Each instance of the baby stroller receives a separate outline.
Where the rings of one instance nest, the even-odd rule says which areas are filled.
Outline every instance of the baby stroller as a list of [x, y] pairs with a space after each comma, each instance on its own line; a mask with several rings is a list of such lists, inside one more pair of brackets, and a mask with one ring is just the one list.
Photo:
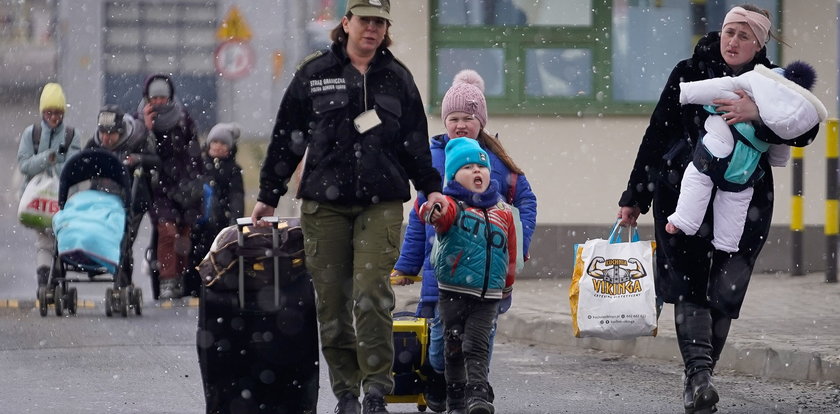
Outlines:
[[[137, 316], [142, 314], [142, 290], [133, 286], [130, 273], [126, 271], [132, 260], [130, 227], [131, 201], [139, 180], [135, 180], [131, 186], [128, 171], [114, 154], [102, 149], [87, 149], [74, 156], [66, 162], [59, 179], [59, 212], [53, 217], [53, 227], [56, 237], [56, 252], [46, 286], [38, 287], [39, 308], [41, 316], [47, 316], [49, 304], [54, 305], [56, 315], [61, 316], [65, 310], [72, 315], [76, 314], [78, 298], [77, 289], [68, 285], [72, 282], [107, 282], [112, 284], [105, 292], [105, 313], [110, 317], [116, 311], [126, 318], [131, 308]], [[68, 272], [86, 273], [88, 277], [70, 278]]]

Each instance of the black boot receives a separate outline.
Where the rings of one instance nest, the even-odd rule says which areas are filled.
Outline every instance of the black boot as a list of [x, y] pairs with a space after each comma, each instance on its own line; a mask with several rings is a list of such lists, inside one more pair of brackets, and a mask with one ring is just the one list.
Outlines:
[[36, 269], [37, 275], [37, 281], [39, 287], [47, 285], [50, 271], [50, 268], [47, 266], [41, 266]]
[[683, 399], [685, 411], [687, 414], [691, 412], [694, 408], [694, 397], [693, 388], [690, 382], [689, 377], [684, 376], [684, 382]]
[[683, 396], [685, 412], [689, 414], [698, 413], [710, 413], [716, 411], [715, 405], [718, 400], [718, 394], [711, 382], [711, 371], [714, 365], [712, 338], [713, 323], [710, 308], [687, 302], [680, 302], [675, 305], [675, 320], [679, 347], [685, 366], [686, 379], [684, 383], [684, 392]]
[[427, 375], [427, 380], [424, 395], [428, 408], [432, 411], [438, 413], [446, 411], [447, 388], [444, 374], [435, 372], [432, 369]]
[[494, 414], [494, 406], [489, 401], [488, 384], [484, 383], [485, 384], [469, 384], [467, 391], [468, 414]]
[[447, 383], [446, 390], [447, 407], [448, 409], [447, 414], [467, 414], [468, 412], [466, 406], [466, 383]]
[[731, 324], [732, 318], [722, 312], [712, 309], [711, 314], [713, 322], [712, 326], [713, 328], [711, 345], [712, 343], [712, 375], [714, 375], [714, 370], [719, 359], [727, 339]]
[[686, 408], [686, 413], [697, 414], [709, 414], [717, 411], [716, 404], [719, 400], [719, 396], [711, 380], [711, 372], [708, 370], [701, 370], [687, 379], [692, 392], [692, 406], [690, 410]]

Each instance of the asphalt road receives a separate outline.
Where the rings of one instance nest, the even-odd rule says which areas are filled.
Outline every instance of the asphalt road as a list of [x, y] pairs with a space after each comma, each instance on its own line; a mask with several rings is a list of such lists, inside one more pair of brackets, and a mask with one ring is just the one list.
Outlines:
[[[76, 317], [41, 317], [34, 311], [0, 310], [0, 398], [3, 402], [0, 412], [17, 413], [201, 413], [204, 409], [202, 390], [195, 343], [197, 308], [176, 306], [168, 308], [149, 306], [141, 317], [106, 318], [100, 308], [81, 309]], [[496, 406], [498, 413], [681, 413], [679, 392], [681, 381], [678, 363], [624, 357], [616, 354], [499, 341], [496, 345], [491, 368], [491, 380], [497, 395]], [[838, 413], [838, 395], [835, 387], [825, 384], [781, 382], [739, 376], [724, 372], [715, 379], [722, 395], [721, 412], [742, 413]], [[326, 370], [322, 368], [319, 413], [331, 413], [336, 399], [331, 395]], [[417, 413], [413, 404], [389, 404], [392, 413]]]
[[[195, 342], [197, 309], [184, 304], [163, 307], [151, 300], [150, 279], [138, 270], [134, 283], [144, 289], [146, 302], [143, 316], [106, 318], [102, 307], [105, 284], [80, 285], [80, 301], [90, 304], [73, 317], [39, 316], [36, 309], [0, 309], [0, 413], [200, 413], [205, 412]], [[495, 346], [490, 378], [496, 391], [497, 413], [682, 413], [680, 397], [681, 379], [679, 361], [667, 362], [640, 359], [573, 348], [546, 347], [499, 340]], [[0, 123], [7, 132], [0, 141], [0, 173], [6, 178], [0, 182], [0, 291], [4, 298], [35, 298], [34, 233], [17, 225], [16, 135], [35, 119], [30, 106], [5, 103], [0, 110]], [[719, 412], [742, 413], [840, 413], [840, 400], [836, 385], [770, 381], [722, 372], [715, 378], [722, 395]], [[336, 401], [330, 391], [326, 370], [322, 368], [319, 413], [332, 413]], [[135, 263], [142, 263], [142, 250], [149, 240], [146, 228], [135, 246]], [[412, 404], [390, 404], [391, 413], [416, 412]], [[398, 290], [402, 297], [416, 297], [417, 292], [409, 288]]]

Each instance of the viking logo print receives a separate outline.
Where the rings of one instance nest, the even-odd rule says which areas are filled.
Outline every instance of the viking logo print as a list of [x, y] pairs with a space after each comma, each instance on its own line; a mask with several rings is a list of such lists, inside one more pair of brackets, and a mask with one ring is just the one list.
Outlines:
[[587, 274], [593, 278], [593, 286], [596, 292], [604, 294], [615, 295], [630, 293], [639, 293], [642, 289], [641, 284], [638, 279], [644, 278], [647, 274], [641, 262], [637, 258], [621, 259], [607, 259], [599, 256], [593, 258], [587, 268]]

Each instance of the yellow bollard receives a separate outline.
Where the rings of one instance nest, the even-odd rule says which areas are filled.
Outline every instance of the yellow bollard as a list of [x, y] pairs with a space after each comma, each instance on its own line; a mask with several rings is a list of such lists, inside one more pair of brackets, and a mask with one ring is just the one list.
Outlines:
[[804, 165], [804, 148], [800, 147], [792, 147], [792, 186], [791, 215], [791, 222], [790, 226], [791, 232], [792, 261], [791, 272], [791, 276], [800, 276], [805, 274], [804, 261], [804, 247], [803, 243], [804, 231]]
[[838, 142], [838, 119], [832, 118], [827, 121], [826, 146], [826, 181], [825, 226], [824, 230], [826, 237], [826, 282], [831, 283], [837, 283], [837, 269], [838, 265], [837, 261], [838, 225], [838, 205], [838, 174], [840, 174], [840, 169], [838, 169]]

